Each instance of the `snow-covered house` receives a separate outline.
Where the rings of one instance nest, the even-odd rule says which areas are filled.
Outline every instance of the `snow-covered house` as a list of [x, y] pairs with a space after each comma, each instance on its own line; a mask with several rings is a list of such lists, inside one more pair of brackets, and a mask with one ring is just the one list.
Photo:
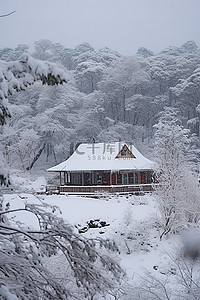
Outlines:
[[146, 158], [131, 144], [119, 142], [115, 142], [113, 143], [102, 143], [80, 144], [73, 154], [65, 161], [49, 169], [50, 172], [59, 172], [60, 179], [59, 190], [61, 192], [78, 192], [82, 193], [99, 191], [118, 192], [130, 192], [143, 190], [148, 191], [152, 189], [152, 174], [155, 163]]

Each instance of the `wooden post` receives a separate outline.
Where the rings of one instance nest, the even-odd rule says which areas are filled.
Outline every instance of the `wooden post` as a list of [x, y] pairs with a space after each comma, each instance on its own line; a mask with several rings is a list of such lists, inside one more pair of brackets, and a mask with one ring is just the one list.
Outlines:
[[66, 185], [66, 172], [64, 172], [64, 185]]
[[62, 183], [61, 174], [63, 173], [59, 172], [60, 176], [60, 187]]
[[84, 186], [84, 172], [82, 170], [82, 186]]

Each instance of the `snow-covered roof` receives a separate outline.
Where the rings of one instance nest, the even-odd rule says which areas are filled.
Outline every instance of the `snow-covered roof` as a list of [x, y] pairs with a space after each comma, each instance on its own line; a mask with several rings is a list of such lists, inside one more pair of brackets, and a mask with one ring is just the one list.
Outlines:
[[[65, 161], [55, 166], [48, 169], [47, 171], [72, 171], [107, 170], [146, 170], [153, 169], [155, 163], [148, 159], [143, 156], [133, 145], [121, 142], [115, 142], [111, 143], [100, 143], [84, 144], [80, 144], [73, 154]], [[121, 149], [127, 149], [127, 155], [121, 157]]]

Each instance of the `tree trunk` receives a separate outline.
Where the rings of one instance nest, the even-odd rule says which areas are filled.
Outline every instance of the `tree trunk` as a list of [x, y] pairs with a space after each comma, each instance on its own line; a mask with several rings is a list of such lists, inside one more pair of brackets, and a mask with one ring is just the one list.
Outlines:
[[125, 124], [126, 118], [126, 96], [124, 91], [123, 96], [123, 121]]
[[45, 143], [42, 148], [41, 148], [33, 159], [32, 162], [29, 167], [26, 168], [26, 170], [31, 170], [34, 165], [41, 155], [45, 147]]

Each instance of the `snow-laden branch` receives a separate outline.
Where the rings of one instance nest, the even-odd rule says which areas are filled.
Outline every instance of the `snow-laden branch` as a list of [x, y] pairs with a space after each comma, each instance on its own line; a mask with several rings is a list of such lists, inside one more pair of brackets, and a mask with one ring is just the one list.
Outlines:
[[[74, 289], [77, 282], [79, 289], [80, 287], [85, 296], [89, 297], [94, 294], [107, 292], [115, 287], [123, 272], [118, 263], [112, 258], [106, 254], [105, 250], [110, 251], [116, 251], [117, 249], [114, 242], [107, 240], [95, 239], [86, 239], [81, 235], [76, 233], [71, 225], [64, 222], [64, 220], [48, 212], [50, 205], [44, 205], [26, 204], [24, 208], [9, 210], [7, 205], [5, 210], [0, 212], [0, 266], [0, 280], [3, 286], [7, 287], [11, 293], [15, 295], [20, 299], [68, 299], [72, 287], [68, 288], [68, 280], [63, 273], [64, 285], [54, 278], [52, 270], [43, 262], [52, 256], [57, 257], [63, 256], [63, 266], [70, 268], [70, 279], [74, 278]], [[39, 229], [36, 230], [28, 228], [25, 224], [18, 222], [9, 222], [10, 214], [21, 212], [22, 211], [34, 214], [39, 222]], [[54, 212], [56, 208], [51, 206], [51, 211]], [[104, 249], [103, 256], [100, 249]]]
[[4, 124], [5, 121], [5, 117], [9, 115], [7, 99], [9, 95], [11, 95], [16, 91], [22, 91], [26, 89], [30, 85], [39, 80], [44, 84], [52, 85], [61, 84], [68, 81], [65, 73], [55, 64], [47, 62], [37, 60], [27, 54], [23, 54], [17, 61], [11, 61], [7, 62], [3, 61], [0, 61], [0, 123]]

